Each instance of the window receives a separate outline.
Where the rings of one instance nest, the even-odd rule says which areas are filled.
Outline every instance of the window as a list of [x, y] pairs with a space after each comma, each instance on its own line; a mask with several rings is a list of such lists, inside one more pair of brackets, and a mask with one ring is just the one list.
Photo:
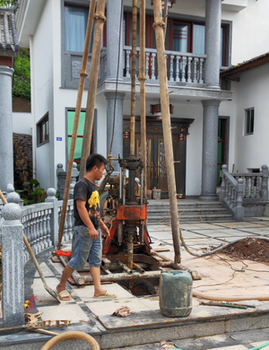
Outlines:
[[[81, 111], [79, 121], [75, 151], [74, 160], [78, 165], [78, 170], [79, 170], [82, 151], [83, 141], [84, 128], [86, 113], [85, 111]], [[68, 136], [67, 134], [68, 146], [68, 158], [69, 160], [70, 149], [72, 136], [75, 113], [75, 110], [68, 110], [67, 113], [67, 130]], [[93, 153], [94, 146], [93, 148], [94, 141], [93, 138], [93, 134], [92, 132], [91, 153]]]
[[[71, 6], [64, 6], [65, 39], [65, 50], [73, 52], [84, 52], [84, 44], [88, 18], [88, 8], [79, 7]], [[92, 50], [92, 44], [93, 40], [92, 40], [91, 39], [90, 54]], [[93, 39], [93, 31], [92, 32], [92, 39]]]
[[49, 142], [49, 113], [47, 112], [41, 119], [37, 124], [37, 146], [40, 146], [45, 143]]
[[245, 110], [245, 135], [252, 135], [254, 131], [254, 108], [250, 108]]

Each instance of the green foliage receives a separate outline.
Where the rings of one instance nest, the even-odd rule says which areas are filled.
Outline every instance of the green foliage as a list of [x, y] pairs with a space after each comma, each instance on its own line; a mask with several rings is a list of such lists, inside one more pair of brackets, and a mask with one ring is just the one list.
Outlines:
[[15, 96], [27, 99], [30, 99], [31, 95], [30, 78], [30, 58], [28, 50], [24, 49], [21, 49], [19, 57], [14, 58], [14, 83], [12, 91], [12, 95]]
[[14, 6], [17, 1], [15, 0], [0, 0], [0, 7], [9, 7]]
[[24, 182], [23, 184], [25, 188], [22, 190], [18, 190], [16, 191], [20, 196], [24, 203], [24, 205], [30, 205], [32, 204], [44, 202], [46, 197], [47, 197], [45, 190], [41, 187], [40, 188], [40, 184], [36, 179], [32, 179], [28, 182]]

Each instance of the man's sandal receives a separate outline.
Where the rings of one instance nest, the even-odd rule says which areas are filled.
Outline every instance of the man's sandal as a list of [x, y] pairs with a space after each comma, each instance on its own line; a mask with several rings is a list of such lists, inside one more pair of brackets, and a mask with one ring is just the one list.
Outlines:
[[72, 299], [69, 293], [65, 290], [64, 290], [60, 292], [57, 292], [57, 294], [60, 300], [63, 301], [70, 301]]

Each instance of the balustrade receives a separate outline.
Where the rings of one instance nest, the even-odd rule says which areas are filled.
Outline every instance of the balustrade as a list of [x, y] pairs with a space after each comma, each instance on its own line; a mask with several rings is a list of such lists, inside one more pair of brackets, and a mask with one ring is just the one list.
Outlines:
[[[189, 53], [185, 53], [174, 51], [165, 51], [167, 68], [167, 78], [170, 84], [171, 83], [204, 84], [204, 66], [206, 55], [195, 54]], [[145, 52], [146, 62], [145, 75], [149, 81], [154, 81], [158, 80], [158, 74], [157, 53], [155, 49], [146, 48]], [[131, 47], [125, 46], [124, 49], [125, 64], [124, 69], [124, 76], [129, 79], [131, 75], [131, 61], [130, 57], [131, 53]], [[137, 60], [137, 64], [136, 71], [139, 72], [139, 60]], [[137, 48], [137, 54], [139, 58], [140, 50], [141, 49]]]
[[224, 203], [234, 214], [235, 220], [243, 220], [244, 216], [244, 209], [242, 205], [244, 203], [256, 203], [259, 201], [268, 201], [268, 167], [264, 165], [261, 168], [261, 173], [229, 173], [227, 165], [223, 165], [222, 168], [221, 175], [222, 181], [221, 186], [221, 190], [219, 194], [219, 200], [224, 202]]

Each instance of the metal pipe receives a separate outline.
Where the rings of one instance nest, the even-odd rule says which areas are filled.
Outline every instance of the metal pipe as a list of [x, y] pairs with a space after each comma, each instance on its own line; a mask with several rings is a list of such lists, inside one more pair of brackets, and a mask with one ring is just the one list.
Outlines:
[[123, 176], [123, 205], [125, 205], [126, 201], [126, 170], [124, 167]]
[[122, 196], [122, 167], [120, 167], [120, 171], [119, 186], [120, 184], [119, 191], [119, 197], [121, 200]]
[[105, 23], [106, 19], [104, 15], [105, 11], [106, 0], [98, 0], [97, 5], [96, 12], [94, 17], [95, 23], [93, 45], [92, 53], [91, 58], [91, 66], [90, 71], [88, 92], [85, 121], [83, 139], [82, 151], [80, 167], [80, 173], [79, 177], [82, 178], [84, 177], [86, 170], [86, 160], [90, 154], [92, 138], [92, 133], [94, 117], [94, 113], [96, 97], [98, 77], [99, 72], [100, 58], [102, 40], [104, 23]]
[[128, 267], [119, 260], [117, 260], [118, 265], [122, 267], [124, 271], [125, 270], [127, 273], [131, 274], [132, 272]]
[[[146, 198], [147, 184], [147, 179], [146, 168], [147, 164], [146, 153], [146, 104], [145, 83], [146, 79], [145, 72], [145, 25], [146, 20], [145, 15], [145, 0], [140, 0], [140, 71], [138, 79], [140, 83], [140, 113], [141, 119], [140, 117], [141, 129], [141, 157], [144, 167], [144, 178], [141, 177], [141, 189], [142, 187], [141, 195], [141, 199]], [[141, 205], [143, 204], [141, 201]]]
[[[127, 273], [118, 273], [110, 275], [101, 275], [101, 282], [114, 281], [130, 280], [134, 279], [138, 279], [143, 278], [143, 279], [152, 278], [156, 278], [160, 277], [161, 271], [159, 270], [157, 271], [146, 271], [143, 273], [141, 273], [134, 271], [130, 274], [126, 272]], [[85, 277], [86, 282], [91, 282], [93, 281], [91, 276], [85, 276], [86, 278]]]
[[118, 224], [118, 243], [121, 247], [123, 235], [122, 233], [122, 230], [123, 226], [121, 221], [119, 221]]
[[174, 167], [173, 148], [171, 130], [171, 125], [169, 105], [169, 97], [168, 92], [166, 62], [164, 52], [165, 52], [164, 45], [164, 23], [162, 17], [161, 0], [156, 0], [153, 2], [154, 10], [154, 22], [153, 26], [155, 30], [158, 63], [158, 67], [160, 87], [160, 95], [162, 115], [163, 134], [165, 151], [165, 156], [167, 171], [167, 178], [169, 198], [170, 206], [171, 222], [174, 250], [175, 253], [174, 258], [174, 262], [177, 263], [181, 261], [180, 252], [179, 226], [178, 219], [178, 214], [176, 192], [175, 172]]
[[135, 103], [136, 97], [135, 90], [136, 76], [135, 78], [136, 72], [136, 47], [137, 25], [137, 0], [133, 0], [132, 5], [132, 57], [131, 78], [131, 110], [130, 131], [130, 156], [133, 157], [135, 156]]
[[143, 205], [144, 200], [143, 195], [144, 197], [144, 189], [143, 191], [144, 187], [144, 168], [142, 168], [141, 177], [140, 193], [140, 204]]
[[133, 268], [133, 233], [129, 231], [128, 234], [128, 267], [131, 271]]
[[75, 153], [76, 142], [80, 116], [82, 100], [84, 89], [85, 80], [88, 74], [87, 70], [88, 52], [89, 54], [91, 35], [92, 35], [93, 19], [94, 11], [96, 3], [96, 0], [90, 1], [90, 3], [86, 34], [81, 69], [79, 72], [80, 76], [78, 91], [74, 121], [68, 162], [65, 184], [61, 214], [59, 229], [58, 241], [57, 248], [60, 249], [64, 228], [66, 214], [72, 173], [74, 157]]

